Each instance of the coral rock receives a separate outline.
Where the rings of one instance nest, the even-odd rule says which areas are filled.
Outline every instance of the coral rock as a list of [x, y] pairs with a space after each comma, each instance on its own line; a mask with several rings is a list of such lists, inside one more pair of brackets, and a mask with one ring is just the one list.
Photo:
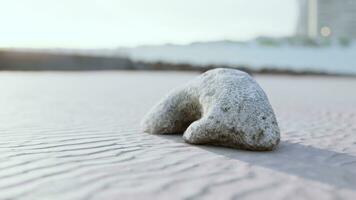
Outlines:
[[172, 91], [149, 112], [142, 121], [143, 131], [153, 134], [162, 134], [183, 133], [183, 138], [187, 143], [196, 144], [207, 144], [223, 146], [249, 150], [272, 150], [277, 146], [280, 140], [280, 132], [275, 115], [266, 95], [264, 92], [251, 76], [244, 72], [232, 69], [214, 69], [204, 73], [185, 85]]

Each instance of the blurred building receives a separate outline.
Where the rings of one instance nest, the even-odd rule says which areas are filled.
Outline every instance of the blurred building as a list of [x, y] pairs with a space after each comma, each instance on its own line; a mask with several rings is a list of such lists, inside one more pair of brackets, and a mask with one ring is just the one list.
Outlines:
[[299, 17], [297, 27], [296, 34], [300, 36], [319, 37], [334, 37], [338, 38], [343, 37], [356, 39], [356, 0], [299, 0]]

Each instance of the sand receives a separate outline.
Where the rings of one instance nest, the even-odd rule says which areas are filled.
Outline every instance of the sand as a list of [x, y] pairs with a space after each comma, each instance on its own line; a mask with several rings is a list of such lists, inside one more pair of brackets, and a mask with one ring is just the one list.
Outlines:
[[355, 199], [356, 191], [356, 79], [327, 77], [256, 76], [257, 81], [266, 92], [275, 111], [281, 130], [282, 142], [274, 152], [252, 152], [212, 146], [195, 146], [184, 143], [180, 135], [158, 136], [143, 133], [139, 128], [139, 122], [145, 113], [165, 94], [174, 87], [181, 85], [197, 75], [193, 73], [172, 72], [107, 72], [0, 72], [0, 199], [42, 199], [46, 200], [85, 199]]

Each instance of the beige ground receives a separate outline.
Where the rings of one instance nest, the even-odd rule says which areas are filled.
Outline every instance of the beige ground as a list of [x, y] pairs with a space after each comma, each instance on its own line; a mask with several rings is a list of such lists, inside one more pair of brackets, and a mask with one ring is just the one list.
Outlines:
[[275, 152], [251, 152], [207, 146], [194, 146], [183, 143], [181, 136], [155, 136], [142, 133], [139, 129], [138, 123], [147, 110], [170, 89], [184, 83], [196, 75], [192, 73], [164, 72], [142, 72], [22, 73], [0, 72], [0, 199], [41, 199], [45, 200], [88, 199], [278, 199], [355, 199], [356, 195], [356, 79], [319, 77], [258, 76], [257, 80], [266, 91], [276, 112], [282, 132], [282, 142]]

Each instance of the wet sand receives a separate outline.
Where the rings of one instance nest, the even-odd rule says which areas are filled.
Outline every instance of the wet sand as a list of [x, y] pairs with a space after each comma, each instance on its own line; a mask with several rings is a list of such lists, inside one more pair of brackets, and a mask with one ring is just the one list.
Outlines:
[[101, 72], [0, 72], [0, 199], [182, 199], [355, 199], [356, 192], [356, 79], [336, 77], [303, 77], [262, 75], [255, 77], [266, 92], [275, 111], [282, 133], [281, 145], [273, 152], [253, 152], [209, 146], [195, 146], [184, 143], [180, 135], [158, 136], [143, 133], [139, 128], [139, 122], [148, 109], [171, 89], [185, 83], [198, 74], [191, 72], [142, 72], [109, 71]]

